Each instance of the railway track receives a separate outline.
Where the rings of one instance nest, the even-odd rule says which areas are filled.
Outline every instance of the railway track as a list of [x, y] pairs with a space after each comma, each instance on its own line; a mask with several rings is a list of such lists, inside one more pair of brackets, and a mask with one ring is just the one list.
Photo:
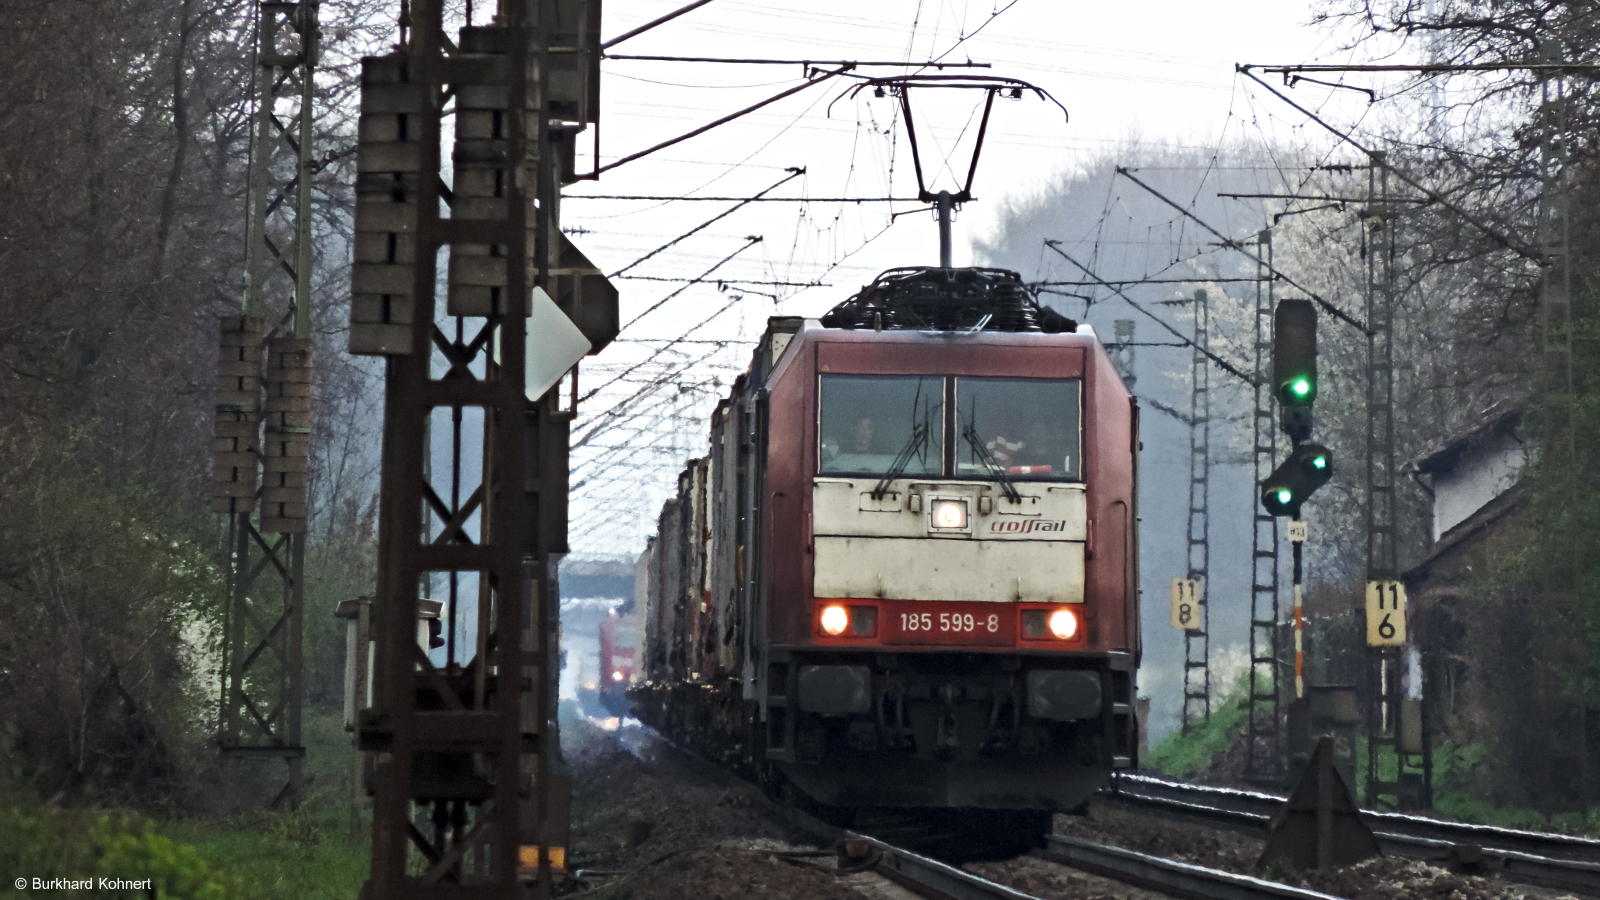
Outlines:
[[[755, 791], [752, 800], [769, 818], [820, 847], [838, 847], [840, 871], [873, 873], [916, 895], [934, 900], [1039, 900], [1035, 896], [905, 848], [825, 822], [804, 811]], [[1063, 835], [1046, 835], [1045, 846], [1032, 854], [1041, 859], [1165, 895], [1193, 900], [1339, 900], [1330, 895], [1193, 864], [1166, 859]], [[661, 743], [693, 768], [721, 778], [737, 778], [728, 770], [684, 748], [658, 737]]]
[[[1446, 860], [1524, 883], [1600, 896], [1600, 842], [1595, 839], [1445, 821], [1397, 813], [1366, 811], [1363, 816], [1386, 854], [1431, 861]], [[1095, 798], [1098, 803], [1140, 813], [1258, 835], [1266, 834], [1272, 817], [1285, 802], [1282, 796], [1258, 792], [1195, 785], [1138, 775], [1122, 775], [1115, 778], [1111, 789]]]
[[[1196, 900], [1339, 900], [1330, 895], [1202, 866], [1166, 859], [1063, 835], [1047, 835], [1045, 848], [1033, 851], [1033, 856], [1168, 896]], [[873, 872], [918, 895], [935, 900], [1038, 900], [1034, 896], [937, 860], [820, 821], [796, 809], [768, 800], [766, 809], [773, 818], [824, 846], [833, 844], [841, 848], [839, 864], [843, 870]]]

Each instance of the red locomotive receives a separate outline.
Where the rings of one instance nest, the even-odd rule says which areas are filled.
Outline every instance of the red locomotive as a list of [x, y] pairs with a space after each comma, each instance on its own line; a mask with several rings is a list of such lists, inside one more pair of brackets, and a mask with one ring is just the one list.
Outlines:
[[630, 712], [626, 694], [636, 670], [638, 635], [634, 615], [621, 616], [613, 609], [602, 621], [599, 630], [599, 670], [597, 691], [601, 705], [614, 716], [623, 717]]
[[687, 465], [640, 567], [648, 572], [643, 683], [631, 693], [640, 719], [708, 755], [747, 767], [768, 787], [836, 813], [896, 810], [960, 810], [965, 821], [1001, 819], [1043, 829], [1051, 812], [1077, 808], [1118, 769], [1136, 766], [1135, 673], [1139, 655], [1136, 513], [1137, 409], [1093, 333], [1039, 305], [1014, 272], [979, 268], [892, 269], [820, 319], [772, 318], [749, 368], [711, 416], [710, 454]]

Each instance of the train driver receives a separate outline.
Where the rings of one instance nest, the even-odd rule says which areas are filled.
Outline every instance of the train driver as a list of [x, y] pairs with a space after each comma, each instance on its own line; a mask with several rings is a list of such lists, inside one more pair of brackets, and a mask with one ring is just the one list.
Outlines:
[[854, 418], [847, 433], [825, 437], [822, 446], [827, 469], [834, 472], [850, 472], [877, 473], [885, 471], [893, 462], [893, 455], [880, 452], [877, 423], [871, 415], [861, 415]]

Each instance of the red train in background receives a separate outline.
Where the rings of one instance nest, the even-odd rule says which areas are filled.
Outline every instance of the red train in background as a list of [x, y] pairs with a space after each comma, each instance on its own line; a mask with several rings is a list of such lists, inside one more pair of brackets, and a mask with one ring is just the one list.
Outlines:
[[639, 719], [705, 754], [747, 769], [769, 789], [860, 825], [898, 814], [926, 823], [952, 809], [964, 823], [1009, 823], [1041, 835], [1052, 812], [1076, 809], [1118, 769], [1136, 766], [1135, 673], [1139, 655], [1136, 510], [1137, 409], [1093, 332], [1039, 305], [1016, 273], [994, 268], [892, 269], [820, 319], [772, 318], [750, 365], [711, 417], [709, 454], [688, 464], [639, 566], [645, 576], [643, 682], [630, 693]]
[[636, 673], [638, 645], [638, 631], [635, 617], [631, 615], [620, 615], [613, 609], [601, 622], [599, 632], [597, 691], [601, 705], [612, 715], [620, 717], [630, 714], [630, 703], [625, 695]]

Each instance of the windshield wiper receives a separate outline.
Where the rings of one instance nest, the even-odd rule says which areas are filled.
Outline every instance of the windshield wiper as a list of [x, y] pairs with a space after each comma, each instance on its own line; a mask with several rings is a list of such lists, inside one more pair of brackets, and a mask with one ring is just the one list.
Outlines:
[[926, 441], [928, 433], [926, 422], [915, 424], [907, 442], [897, 455], [889, 469], [877, 484], [871, 494], [874, 500], [881, 501], [886, 493], [891, 482], [901, 476], [913, 457]]
[[973, 425], [969, 424], [964, 427], [962, 435], [971, 447], [976, 458], [988, 468], [998, 480], [1005, 498], [1012, 503], [1020, 503], [1021, 497], [1007, 473], [997, 462], [979, 437]]

